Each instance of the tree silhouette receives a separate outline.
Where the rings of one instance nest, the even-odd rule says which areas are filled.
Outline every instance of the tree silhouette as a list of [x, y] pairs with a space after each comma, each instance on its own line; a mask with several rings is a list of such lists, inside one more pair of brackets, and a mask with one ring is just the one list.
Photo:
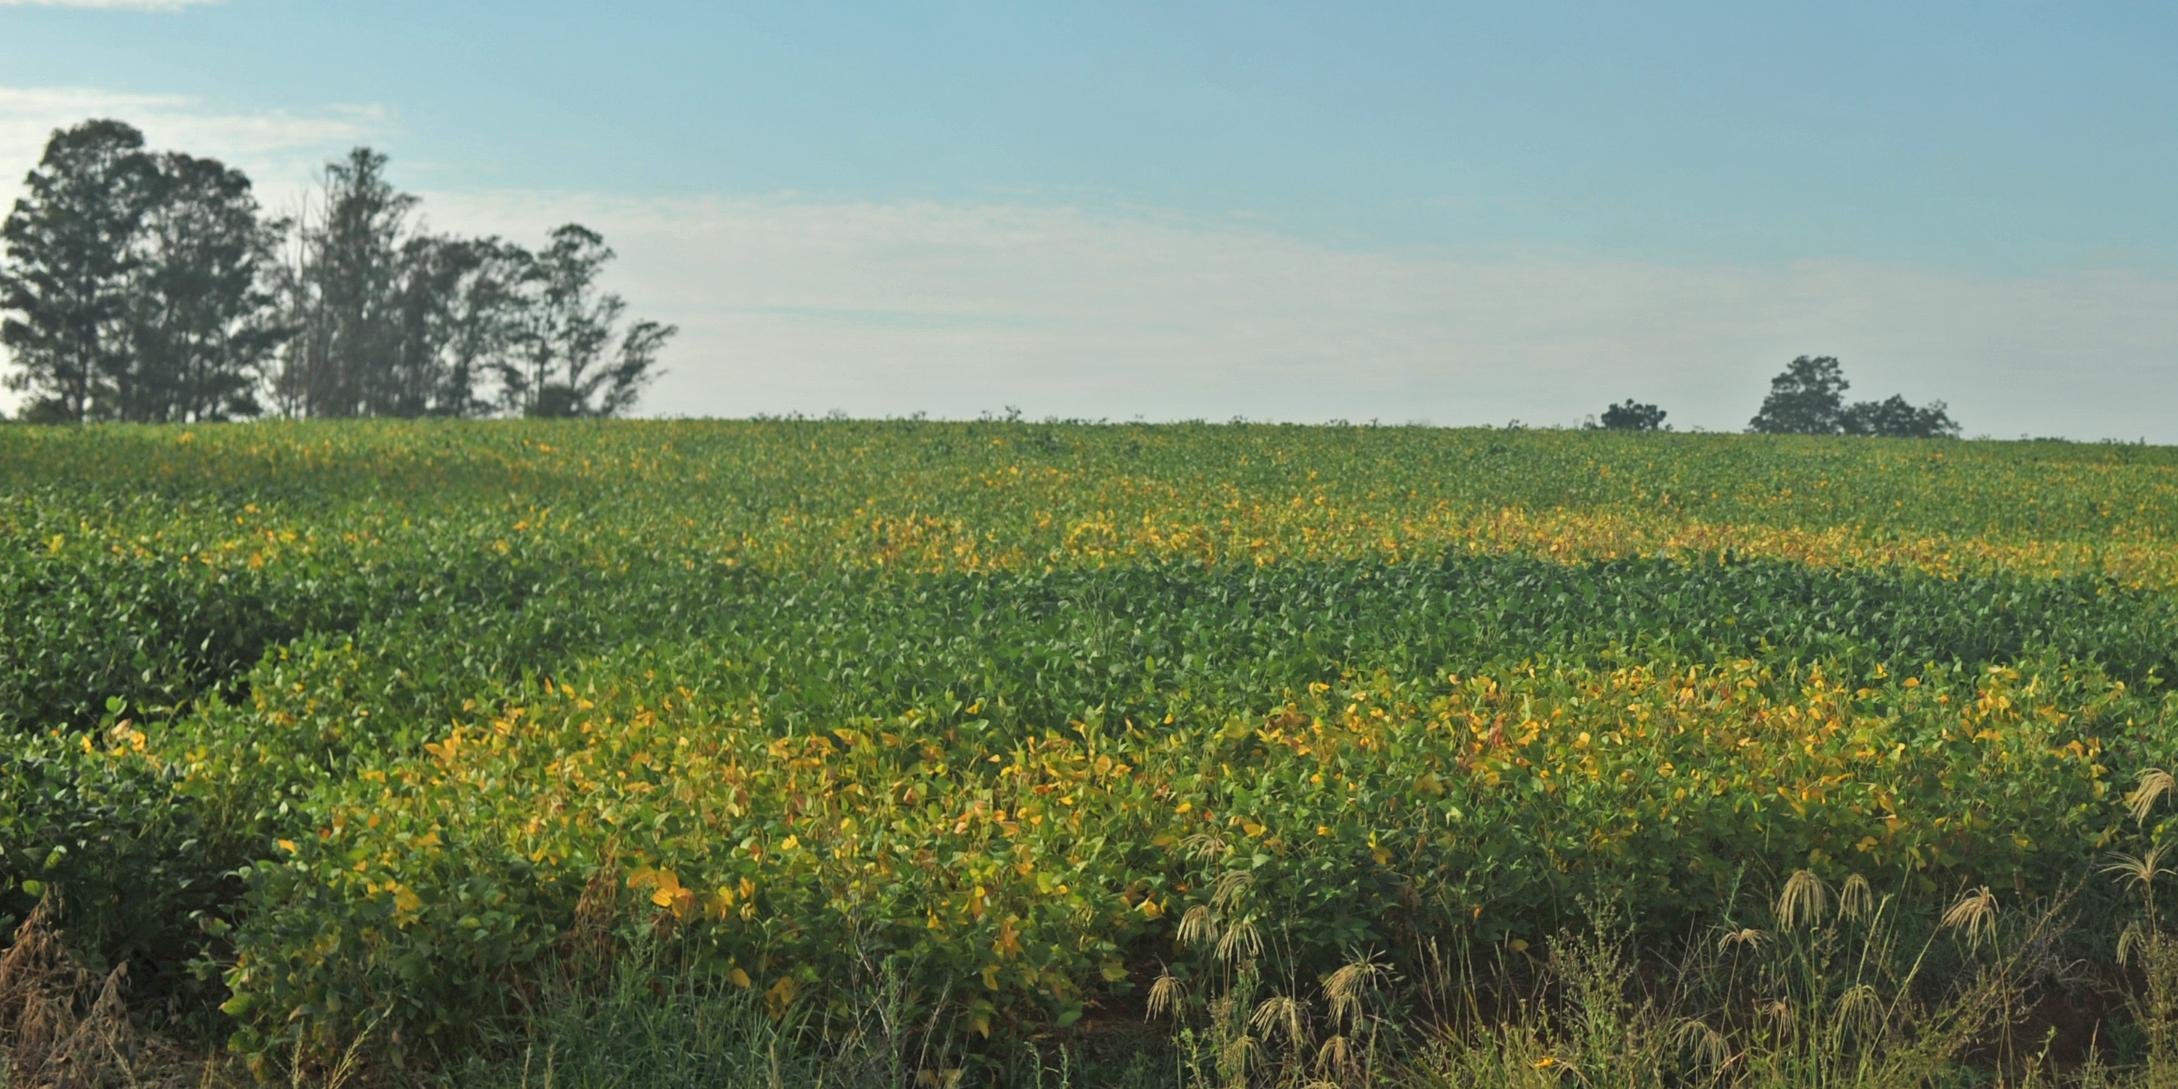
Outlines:
[[394, 304], [402, 274], [402, 248], [418, 198], [395, 189], [385, 177], [386, 155], [360, 146], [325, 168], [317, 217], [300, 223], [296, 259], [286, 279], [287, 306], [296, 334], [284, 353], [274, 383], [274, 395], [289, 415], [338, 418], [389, 413], [402, 397], [387, 379], [398, 356], [399, 323]]
[[1916, 438], [1956, 437], [1961, 431], [1942, 400], [1916, 407], [1897, 394], [1880, 402], [1870, 401], [1846, 405], [1842, 395], [1849, 385], [1836, 358], [1800, 356], [1772, 381], [1771, 390], [1749, 426], [1749, 431], [1773, 434], [1847, 435]]
[[[362, 146], [326, 166], [316, 206], [296, 222], [264, 220], [247, 176], [212, 159], [146, 151], [141, 132], [120, 121], [94, 120], [54, 132], [0, 233], [0, 336], [7, 387], [31, 394], [19, 417], [48, 423], [97, 420], [206, 421], [256, 415], [262, 393], [291, 417], [480, 416], [496, 407], [531, 416], [612, 416], [627, 412], [658, 371], [658, 356], [677, 329], [656, 321], [628, 321], [626, 301], [599, 285], [613, 252], [596, 232], [572, 223], [556, 229], [540, 252], [494, 238], [459, 238], [422, 231], [415, 198], [390, 184], [386, 155]], [[277, 251], [292, 229], [293, 251], [284, 263]]]
[[157, 170], [138, 129], [117, 120], [92, 120], [53, 133], [21, 196], [0, 228], [6, 261], [0, 267], [0, 339], [17, 369], [6, 378], [9, 386], [32, 396], [24, 415], [35, 420], [76, 422], [119, 416], [115, 378], [132, 372], [124, 329], [132, 279], [142, 258], [136, 239], [157, 190]]
[[1652, 431], [1666, 429], [1664, 422], [1667, 412], [1656, 405], [1636, 402], [1630, 398], [1623, 402], [1608, 407], [1601, 416], [1601, 428], [1608, 430]]
[[660, 374], [655, 365], [660, 349], [678, 330], [673, 326], [644, 320], [620, 329], [627, 305], [619, 295], [599, 289], [596, 279], [615, 254], [597, 233], [576, 223], [555, 228], [547, 248], [526, 258], [516, 318], [516, 352], [499, 369], [503, 399], [510, 410], [532, 417], [616, 416], [632, 406], [642, 387]]
[[1771, 388], [1758, 413], [1749, 423], [1749, 431], [1771, 434], [1838, 434], [1844, 410], [1843, 393], [1849, 387], [1837, 358], [1800, 356], [1794, 359], [1784, 372], [1772, 379]]
[[171, 152], [157, 157], [157, 196], [143, 222], [144, 254], [133, 278], [126, 323], [132, 381], [117, 384], [123, 418], [150, 421], [210, 421], [257, 415], [261, 410], [256, 394], [265, 364], [288, 333], [280, 321], [272, 281], [279, 236], [286, 224], [262, 220], [247, 176], [217, 161]]
[[1957, 437], [1961, 427], [1949, 417], [1945, 402], [1935, 401], [1924, 407], [1911, 406], [1902, 396], [1894, 395], [1882, 402], [1859, 402], [1846, 409], [1840, 422], [1843, 434], [1884, 437], [1927, 438]]

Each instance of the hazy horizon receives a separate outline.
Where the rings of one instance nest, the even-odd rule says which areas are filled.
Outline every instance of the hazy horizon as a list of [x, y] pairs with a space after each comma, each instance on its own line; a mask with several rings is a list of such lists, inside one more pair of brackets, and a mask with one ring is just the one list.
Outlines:
[[137, 123], [153, 146], [220, 157], [249, 171], [268, 210], [293, 210], [321, 162], [360, 142], [381, 149], [434, 228], [535, 242], [560, 221], [590, 224], [621, 254], [608, 279], [638, 314], [680, 324], [642, 415], [976, 416], [1018, 406], [1026, 418], [1425, 421], [1438, 426], [1571, 425], [1627, 397], [1661, 404], [1679, 429], [1741, 430], [1777, 372], [1796, 354], [1839, 356], [1856, 398], [1944, 399], [1968, 436], [2178, 441], [2178, 124], [2164, 106], [2178, 98], [2178, 26], [2147, 7], [2082, 12], [2036, 3], [1838, 6], [1789, 14], [1702, 3], [1619, 10], [1388, 5], [1333, 13], [1286, 6], [853, 7], [723, 12], [695, 5], [303, 5], [269, 0], [0, 0], [0, 207], [10, 204], [51, 128], [102, 115]]

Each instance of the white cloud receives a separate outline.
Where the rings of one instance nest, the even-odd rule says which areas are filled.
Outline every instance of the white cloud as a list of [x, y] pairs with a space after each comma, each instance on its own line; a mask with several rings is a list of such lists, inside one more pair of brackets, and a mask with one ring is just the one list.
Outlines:
[[1628, 395], [1662, 403], [1682, 427], [1742, 428], [1776, 372], [1796, 353], [1838, 354], [1859, 395], [1946, 399], [1971, 433], [2178, 439], [2165, 405], [2178, 401], [2178, 279], [2110, 270], [1999, 279], [1858, 262], [1808, 262], [1776, 266], [1670, 265], [1556, 254], [1380, 252], [1324, 246], [1266, 230], [1103, 214], [1062, 206], [704, 199], [643, 201], [568, 193], [427, 193], [433, 222], [450, 229], [537, 239], [555, 222], [578, 219], [602, 231], [623, 256], [614, 276], [637, 311], [683, 325], [650, 411], [720, 415], [785, 410], [968, 415], [1014, 403], [1033, 415], [1428, 419], [1441, 423], [1569, 423]]
[[324, 160], [359, 142], [382, 138], [397, 128], [390, 113], [380, 106], [335, 104], [308, 111], [226, 109], [187, 95], [123, 92], [84, 87], [0, 87], [0, 207], [11, 206], [22, 176], [36, 163], [52, 130], [97, 116], [126, 120], [144, 131], [149, 146], [217, 157], [248, 171], [267, 205], [283, 205], [307, 186]]
[[[790, 198], [639, 199], [586, 193], [426, 191], [423, 210], [434, 229], [536, 240], [569, 219], [597, 227], [622, 254], [610, 277], [639, 313], [682, 325], [647, 411], [694, 415], [789, 411], [963, 416], [1017, 404], [1029, 413], [1119, 418], [1427, 419], [1440, 423], [1569, 423], [1628, 395], [1663, 404], [1676, 424], [1736, 430], [1756, 409], [1769, 377], [1800, 352], [1840, 355], [1859, 395], [1947, 399], [1970, 433], [2178, 438], [2178, 278], [2133, 271], [2066, 271], [2003, 278], [1838, 260], [1757, 266], [1646, 263], [1565, 253], [1375, 251], [1319, 244], [1260, 227], [1033, 203], [832, 202]], [[320, 163], [358, 141], [386, 144], [397, 126], [382, 108], [332, 106], [304, 112], [225, 110], [186, 96], [0, 86], [0, 208], [54, 127], [92, 116], [118, 116], [143, 126], [152, 145], [218, 156], [249, 170], [269, 206], [291, 208]]]
[[106, 10], [173, 11], [219, 3], [223, 0], [0, 0], [0, 6], [72, 8]]

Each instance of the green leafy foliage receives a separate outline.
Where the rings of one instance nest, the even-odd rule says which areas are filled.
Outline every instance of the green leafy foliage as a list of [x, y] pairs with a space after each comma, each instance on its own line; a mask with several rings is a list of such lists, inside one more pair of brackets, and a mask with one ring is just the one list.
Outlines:
[[[596, 950], [643, 944], [674, 971], [775, 1014], [832, 1023], [881, 980], [914, 1025], [986, 1047], [1142, 1006], [1153, 979], [1324, 978], [1364, 949], [1401, 979], [1425, 976], [1432, 942], [1503, 948], [1543, 940], [1598, 900], [1626, 904], [1646, 940], [1693, 932], [1746, 907], [1741, 889], [1806, 869], [1835, 888], [1858, 876], [1934, 900], [1983, 884], [2013, 897], [2050, 893], [2099, 853], [2160, 843], [2166, 824], [2128, 811], [2133, 782], [2178, 760], [2178, 548], [2170, 450], [2037, 444], [1873, 444], [1824, 439], [1263, 427], [561, 422], [0, 431], [0, 583], [13, 607], [0, 616], [0, 914], [19, 915], [56, 886], [87, 957], [139, 965], [150, 987], [203, 1000], [248, 1055], [338, 1056], [360, 1038], [387, 1062], [488, 1036]], [[2114, 905], [2087, 895], [2081, 917], [2107, 922]]]

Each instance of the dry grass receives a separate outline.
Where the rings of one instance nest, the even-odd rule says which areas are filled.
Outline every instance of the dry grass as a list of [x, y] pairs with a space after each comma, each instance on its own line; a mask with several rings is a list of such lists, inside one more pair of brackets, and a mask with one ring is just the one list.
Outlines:
[[[2030, 981], [2057, 941], [2061, 904], [2022, 911], [1980, 887], [1915, 922], [1859, 879], [1830, 886], [1794, 873], [1769, 903], [1774, 929], [1723, 925], [1723, 939], [1688, 942], [1669, 963], [1641, 954], [1617, 912], [1596, 906], [1589, 923], [1527, 953], [1406, 977], [1384, 953], [1361, 950], [1321, 977], [1267, 979], [1280, 931], [1266, 923], [1257, 941], [1228, 938], [1247, 923], [1249, 885], [1229, 881], [1216, 906], [1241, 918], [1204, 921], [1199, 940], [1220, 970], [1184, 979], [1162, 970], [1147, 991], [1146, 1020], [1126, 1067], [1080, 1066], [1065, 1040], [1042, 1041], [1021, 1058], [985, 1066], [876, 1008], [837, 1023], [774, 1019], [755, 996], [678, 977], [653, 934], [632, 948], [606, 926], [618, 888], [598, 883], [566, 941], [567, 970], [531, 1001], [524, 1025], [447, 1069], [366, 1075], [351, 1052], [336, 1064], [295, 1062], [279, 1075], [296, 1089], [425, 1084], [503, 1089], [838, 1086], [842, 1089], [991, 1085], [1062, 1089], [1463, 1089], [1684, 1086], [1717, 1089], [1942, 1089], [1969, 1084], [2015, 1089], [2178, 1089], [2178, 938], [2156, 921], [2154, 887], [2171, 874], [2156, 854], [2113, 860], [2105, 871], [2140, 899], [2143, 913], [2116, 945], [2133, 1040], [2118, 1068], [2101, 1046], [2060, 1068], [2044, 1045], [2011, 1040], [2028, 1018]], [[24, 922], [0, 961], [0, 1089], [205, 1089], [242, 1084], [234, 1067], [186, 1059], [133, 1031], [123, 1000], [126, 972], [96, 976], [68, 954], [50, 901]]]
[[84, 968], [68, 951], [57, 922], [59, 902], [49, 893], [19, 926], [5, 954], [0, 956], [0, 1072], [10, 1089], [98, 1089], [173, 1084], [164, 1074], [176, 1068], [175, 1056], [146, 1042], [135, 1030], [123, 999], [128, 967], [120, 964], [102, 978]]

